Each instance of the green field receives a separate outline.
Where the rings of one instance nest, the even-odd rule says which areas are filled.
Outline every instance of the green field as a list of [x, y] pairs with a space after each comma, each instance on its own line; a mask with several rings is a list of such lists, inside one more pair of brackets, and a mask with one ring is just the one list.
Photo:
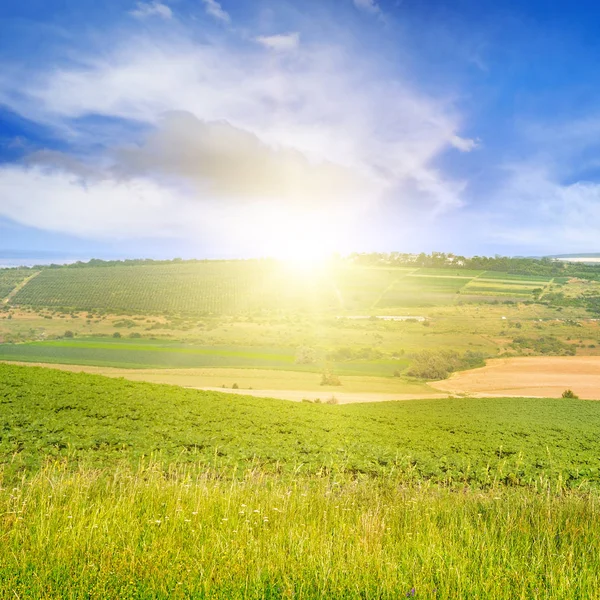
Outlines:
[[[71, 364], [137, 368], [189, 368], [212, 367], [266, 369], [283, 369], [287, 371], [307, 371], [317, 373], [322, 371], [322, 360], [311, 364], [298, 364], [295, 349], [233, 346], [204, 346], [154, 340], [129, 340], [105, 338], [88, 339], [64, 340], [22, 343], [18, 344], [0, 344], [0, 360], [31, 362]], [[406, 357], [394, 359], [332, 361], [332, 365], [340, 375], [361, 375], [390, 376], [397, 370], [404, 370], [408, 364]]]
[[461, 399], [333, 406], [285, 402], [187, 390], [181, 388], [114, 380], [87, 374], [75, 374], [34, 367], [20, 367], [0, 364], [0, 412], [4, 425], [0, 454], [9, 472], [21, 466], [37, 469], [47, 455], [60, 456], [96, 466], [111, 466], [115, 460], [131, 461], [158, 451], [166, 461], [200, 462], [210, 466], [247, 467], [256, 463], [267, 469], [315, 473], [323, 469], [380, 476], [394, 474], [407, 481], [429, 480], [448, 485], [488, 487], [499, 483], [534, 486], [540, 481], [560, 482], [571, 487], [600, 484], [598, 425], [600, 421], [600, 403], [569, 400]]
[[315, 303], [322, 307], [337, 305], [332, 286], [319, 279], [306, 286], [302, 281], [287, 277], [276, 263], [269, 261], [209, 261], [189, 264], [180, 264], [85, 268], [64, 267], [44, 270], [15, 295], [12, 304], [19, 305], [70, 308], [82, 310], [102, 310], [139, 313], [165, 313], [170, 312], [188, 314], [225, 313], [259, 310], [272, 307], [298, 309], [310, 308]]
[[[237, 314], [268, 310], [305, 311], [315, 312], [370, 311], [375, 309], [453, 305], [459, 301], [476, 302], [480, 292], [490, 295], [524, 297], [533, 289], [548, 284], [550, 277], [521, 275], [464, 269], [436, 269], [397, 267], [363, 267], [340, 263], [311, 273], [301, 273], [274, 261], [249, 260], [245, 261], [214, 261], [126, 266], [45, 268], [11, 298], [11, 305], [135, 314], [175, 314], [182, 315]], [[6, 294], [18, 283], [6, 281]], [[0, 275], [0, 292], [4, 291]]]
[[28, 367], [0, 365], [0, 540], [0, 598], [42, 598], [336, 598], [596, 598], [600, 582], [598, 431], [600, 403], [573, 400], [459, 399], [337, 406], [247, 398]]

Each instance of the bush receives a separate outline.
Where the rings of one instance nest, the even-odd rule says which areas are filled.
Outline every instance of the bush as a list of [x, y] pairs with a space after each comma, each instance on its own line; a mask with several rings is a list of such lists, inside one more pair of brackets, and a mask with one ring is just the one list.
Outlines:
[[114, 338], [120, 338], [122, 337], [120, 332], [114, 332], [112, 336]]
[[[537, 354], [550, 355], [575, 355], [576, 351], [575, 347], [560, 340], [552, 336], [542, 336], [538, 338], [515, 337], [511, 346], [517, 350], [530, 350]], [[571, 338], [565, 338], [568, 340]]]
[[339, 362], [355, 360], [378, 360], [384, 355], [378, 350], [371, 347], [354, 348], [345, 346], [336, 349], [329, 352], [326, 357], [329, 361]]
[[485, 365], [484, 354], [477, 352], [468, 351], [462, 356], [456, 352], [451, 350], [442, 350], [440, 351], [423, 351], [418, 353], [414, 356], [413, 361], [407, 373], [410, 376], [430, 380], [437, 380], [446, 379], [453, 372], [457, 370], [468, 369], [474, 368]]
[[63, 337], [66, 338], [74, 338], [74, 334], [73, 331], [68, 330], [64, 333]]
[[325, 385], [336, 386], [341, 386], [341, 382], [338, 376], [334, 373], [332, 367], [327, 364], [322, 375], [320, 385], [325, 386]]
[[571, 389], [566, 389], [562, 394], [562, 398], [575, 399], [579, 399], [579, 396], [574, 393]]
[[239, 387], [237, 383], [235, 383], [232, 385], [232, 389], [239, 389]]
[[316, 364], [318, 357], [317, 353], [314, 348], [303, 346], [297, 349], [295, 360], [295, 364]]

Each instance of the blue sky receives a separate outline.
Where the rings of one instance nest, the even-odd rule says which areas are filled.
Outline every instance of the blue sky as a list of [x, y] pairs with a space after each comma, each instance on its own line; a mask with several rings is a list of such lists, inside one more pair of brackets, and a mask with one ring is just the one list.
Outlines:
[[356, 251], [443, 251], [467, 254], [532, 255], [600, 251], [600, 37], [596, 34], [600, 10], [593, 2], [456, 0], [337, 0], [269, 1], [211, 0], [91, 1], [7, 0], [0, 5], [0, 247], [20, 255], [193, 257], [295, 256], [303, 252]]

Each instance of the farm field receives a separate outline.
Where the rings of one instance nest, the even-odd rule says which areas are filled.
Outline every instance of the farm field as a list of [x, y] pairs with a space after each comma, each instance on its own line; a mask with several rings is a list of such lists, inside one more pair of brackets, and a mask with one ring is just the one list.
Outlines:
[[306, 398], [313, 399], [319, 398], [324, 402], [334, 396], [339, 404], [348, 401], [380, 401], [409, 398], [432, 397], [444, 395], [423, 382], [415, 381], [407, 381], [401, 378], [350, 375], [341, 377], [342, 386], [320, 385], [320, 378], [309, 372], [259, 369], [213, 368], [155, 369], [149, 368], [139, 369], [44, 363], [9, 363], [27, 366], [36, 366], [77, 373], [87, 373], [152, 383], [160, 383], [196, 389], [213, 389], [219, 391], [231, 392], [300, 401]]
[[[241, 386], [272, 390], [311, 390], [318, 383], [326, 362], [341, 379], [340, 393], [355, 393], [355, 387], [347, 377], [379, 377], [383, 380], [372, 393], [416, 393], [420, 384], [403, 375], [420, 352], [438, 352], [477, 353], [485, 358], [543, 354], [557, 355], [600, 356], [600, 331], [598, 322], [590, 318], [584, 310], [575, 307], [555, 308], [538, 304], [455, 305], [385, 310], [383, 314], [424, 316], [425, 322], [341, 318], [336, 314], [277, 313], [260, 316], [215, 316], [189, 319], [161, 316], [120, 315], [9, 308], [0, 315], [0, 360], [24, 362], [154, 370], [236, 369], [264, 371], [259, 387], [240, 375], [231, 381], [227, 376], [203, 380], [193, 387]], [[308, 385], [299, 385], [292, 373], [306, 373], [313, 381]], [[174, 375], [166, 373], [159, 380], [175, 383]], [[195, 375], [178, 376], [177, 380], [186, 381]]]
[[13, 290], [26, 279], [32, 275], [32, 272], [28, 269], [21, 269], [16, 268], [12, 269], [0, 269], [0, 303], [3, 303]]
[[0, 441], [0, 460], [3, 464], [0, 492], [0, 597], [28, 597], [82, 595], [92, 598], [129, 597], [281, 598], [363, 598], [365, 589], [374, 598], [420, 597], [429, 598], [594, 598], [599, 584], [600, 535], [596, 526], [600, 511], [598, 466], [600, 403], [566, 399], [445, 399], [338, 406], [235, 396], [37, 368], [0, 364], [0, 418], [5, 426]]
[[[112, 367], [147, 368], [188, 368], [211, 367], [265, 369], [269, 370], [304, 371], [319, 373], [322, 369], [319, 364], [298, 364], [294, 349], [229, 346], [203, 346], [156, 340], [120, 340], [97, 338], [88, 339], [29, 342], [18, 344], [0, 344], [0, 360], [106, 366]], [[404, 369], [408, 363], [407, 359], [398, 358], [386, 360], [331, 362], [340, 375], [392, 375], [395, 370]]]
[[[465, 302], [491, 302], [496, 295], [502, 299], [518, 299], [531, 298], [533, 289], [549, 287], [552, 277], [520, 275], [488, 271], [394, 267], [364, 267], [340, 264], [331, 264], [309, 272], [299, 271], [274, 261], [216, 261], [126, 266], [44, 268], [10, 299], [11, 306], [48, 307], [75, 310], [155, 314], [175, 313], [183, 315], [230, 314], [250, 313], [263, 310], [298, 310], [311, 312], [373, 310], [394, 307], [440, 306]], [[18, 283], [7, 281], [1, 292], [9, 293]]]
[[485, 367], [455, 373], [447, 380], [435, 382], [434, 387], [445, 392], [479, 395], [557, 397], [567, 389], [571, 389], [581, 398], [600, 400], [600, 357], [579, 356], [577, 357], [524, 357], [489, 360]]

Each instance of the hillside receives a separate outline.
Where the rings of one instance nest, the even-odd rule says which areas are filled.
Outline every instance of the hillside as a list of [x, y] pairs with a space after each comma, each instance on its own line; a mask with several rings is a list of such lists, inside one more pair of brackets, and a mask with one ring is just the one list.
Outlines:
[[[554, 279], [553, 275], [533, 274], [516, 274], [508, 272], [449, 268], [427, 268], [404, 266], [355, 265], [351, 263], [338, 263], [309, 271], [297, 270], [287, 264], [268, 261], [201, 261], [99, 266], [68, 266], [40, 269], [23, 287], [13, 292], [28, 270], [0, 270], [0, 282], [5, 281], [0, 293], [6, 298], [11, 291], [10, 306], [48, 307], [69, 310], [96, 310], [120, 313], [193, 315], [250, 313], [263, 310], [299, 310], [316, 312], [385, 310], [401, 307], [422, 307], [498, 301], [518, 301], [529, 300], [546, 289]], [[564, 284], [566, 279], [555, 282]]]
[[266, 470], [293, 473], [317, 473], [323, 469], [375, 476], [393, 473], [404, 480], [430, 480], [460, 486], [467, 484], [485, 487], [495, 482], [533, 486], [540, 480], [559, 480], [573, 486], [600, 483], [600, 473], [596, 458], [600, 450], [597, 430], [600, 419], [600, 403], [560, 399], [458, 399], [336, 406], [281, 401], [190, 390], [169, 386], [115, 380], [99, 376], [0, 364], [0, 415], [5, 427], [0, 443], [0, 457], [9, 473], [22, 468], [35, 471], [47, 456], [70, 458], [70, 462], [97, 467], [111, 467], [120, 460], [133, 465], [143, 456], [153, 455], [160, 461], [244, 469], [254, 465]]
[[34, 368], [0, 365], [0, 598], [200, 598], [226, 600], [311, 599], [486, 598], [594, 599], [599, 586], [598, 470], [600, 403], [571, 400], [462, 399], [345, 406], [291, 403], [211, 393]]

